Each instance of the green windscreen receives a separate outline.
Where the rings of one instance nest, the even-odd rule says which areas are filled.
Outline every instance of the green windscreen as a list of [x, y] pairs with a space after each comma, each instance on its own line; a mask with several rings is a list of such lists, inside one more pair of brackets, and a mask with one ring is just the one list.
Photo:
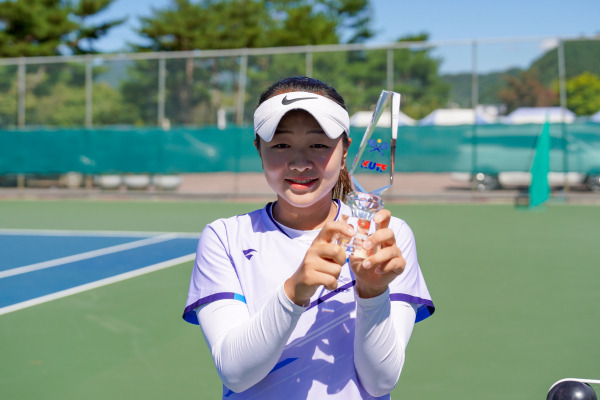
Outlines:
[[[261, 162], [254, 146], [252, 126], [221, 129], [214, 127], [179, 127], [168, 130], [130, 127], [87, 129], [46, 129], [0, 130], [0, 174], [29, 173], [63, 173], [73, 171], [92, 174], [111, 173], [180, 173], [203, 172], [261, 172]], [[395, 170], [399, 172], [475, 172], [530, 171], [538, 138], [542, 130], [542, 124], [511, 125], [494, 124], [489, 125], [433, 126], [401, 126], [398, 133]], [[550, 124], [550, 170], [590, 173], [600, 173], [600, 124], [587, 122], [569, 124]], [[364, 128], [352, 127], [350, 136], [355, 139], [349, 150], [348, 160], [354, 159]]]

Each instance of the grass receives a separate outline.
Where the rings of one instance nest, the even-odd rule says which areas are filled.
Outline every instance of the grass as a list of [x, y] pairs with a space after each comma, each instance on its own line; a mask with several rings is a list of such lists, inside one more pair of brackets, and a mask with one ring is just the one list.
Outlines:
[[[543, 212], [520, 211], [508, 205], [389, 205], [393, 214], [407, 221], [415, 233], [420, 262], [437, 310], [434, 316], [416, 326], [408, 348], [403, 375], [391, 398], [438, 399], [542, 399], [553, 382], [564, 377], [600, 378], [600, 347], [597, 342], [600, 323], [596, 309], [600, 301], [598, 261], [600, 257], [599, 234], [600, 208], [592, 206], [551, 205]], [[0, 385], [4, 397], [13, 399], [128, 398], [143, 396], [148, 399], [183, 398], [220, 398], [221, 387], [200, 330], [182, 321], [180, 317], [187, 292], [191, 262], [172, 268], [0, 316], [0, 334], [3, 361], [0, 365]], [[0, 228], [124, 230], [199, 232], [211, 220], [252, 210], [261, 204], [188, 202], [0, 201]]]

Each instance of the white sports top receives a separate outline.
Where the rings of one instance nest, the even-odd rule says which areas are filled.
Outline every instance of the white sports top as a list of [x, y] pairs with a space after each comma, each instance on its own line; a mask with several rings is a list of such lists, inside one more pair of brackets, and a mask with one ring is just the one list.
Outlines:
[[[293, 274], [300, 264], [317, 231], [295, 231], [281, 226], [272, 217], [269, 204], [265, 208], [231, 218], [218, 220], [206, 226], [199, 241], [196, 261], [192, 274], [184, 316], [185, 321], [197, 324], [199, 315], [218, 370], [224, 384], [223, 399], [252, 398], [321, 399], [325, 397], [347, 399], [389, 398], [389, 393], [397, 381], [404, 358], [404, 350], [412, 329], [412, 321], [405, 323], [407, 315], [416, 322], [425, 319], [435, 311], [418, 264], [413, 234], [406, 222], [392, 217], [389, 227], [394, 231], [398, 245], [407, 263], [404, 272], [389, 285], [389, 291], [375, 299], [358, 299], [352, 288], [355, 282], [347, 262], [342, 268], [337, 289], [331, 292], [323, 288], [315, 293], [308, 308], [299, 307], [288, 300], [282, 288], [283, 282]], [[388, 378], [376, 365], [386, 366], [386, 362], [394, 366]], [[337, 201], [339, 211], [349, 214], [347, 206]], [[396, 357], [384, 356], [390, 349], [394, 350]]]

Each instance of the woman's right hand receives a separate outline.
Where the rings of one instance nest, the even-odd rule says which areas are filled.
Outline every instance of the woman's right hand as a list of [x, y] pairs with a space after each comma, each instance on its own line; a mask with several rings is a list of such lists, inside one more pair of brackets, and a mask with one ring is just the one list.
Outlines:
[[340, 246], [331, 242], [334, 235], [339, 234], [351, 237], [355, 235], [354, 227], [342, 221], [331, 221], [326, 223], [307, 251], [305, 256], [300, 266], [292, 276], [285, 281], [284, 288], [285, 292], [289, 299], [298, 305], [307, 306], [312, 296], [320, 286], [324, 286], [327, 290], [335, 290], [338, 284], [337, 280], [340, 274], [342, 265], [346, 262], [346, 255], [344, 249]]

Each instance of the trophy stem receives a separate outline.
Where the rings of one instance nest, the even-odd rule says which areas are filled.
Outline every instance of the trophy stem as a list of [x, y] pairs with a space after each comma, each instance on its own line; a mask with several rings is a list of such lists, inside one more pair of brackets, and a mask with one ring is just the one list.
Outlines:
[[[351, 254], [358, 257], [365, 258], [373, 253], [371, 251], [367, 252], [363, 247], [364, 240], [368, 239], [372, 219], [375, 213], [383, 208], [383, 200], [378, 195], [353, 191], [346, 196], [346, 203], [350, 208], [353, 217], [357, 217], [357, 230], [351, 245]], [[335, 237], [335, 242], [342, 246], [347, 251], [350, 238], [342, 236], [340, 237]], [[348, 216], [342, 216], [342, 221], [348, 221]]]
[[372, 251], [368, 251], [363, 248], [363, 243], [368, 237], [371, 221], [366, 219], [358, 219], [358, 227], [357, 232], [354, 238], [352, 251], [354, 256], [361, 258], [365, 258], [372, 254]]

